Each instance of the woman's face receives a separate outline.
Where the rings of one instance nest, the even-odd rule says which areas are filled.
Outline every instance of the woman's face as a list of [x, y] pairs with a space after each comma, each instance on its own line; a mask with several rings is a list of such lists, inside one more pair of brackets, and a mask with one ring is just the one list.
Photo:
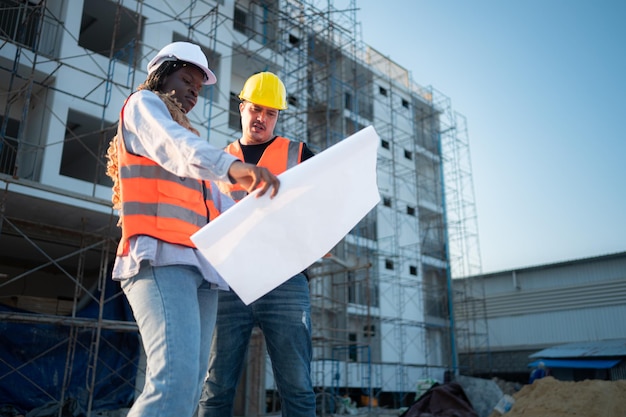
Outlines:
[[204, 77], [204, 73], [198, 68], [192, 65], [186, 65], [179, 69], [168, 75], [161, 89], [162, 93], [170, 94], [181, 103], [184, 110], [187, 114], [196, 104], [198, 95], [203, 85]]

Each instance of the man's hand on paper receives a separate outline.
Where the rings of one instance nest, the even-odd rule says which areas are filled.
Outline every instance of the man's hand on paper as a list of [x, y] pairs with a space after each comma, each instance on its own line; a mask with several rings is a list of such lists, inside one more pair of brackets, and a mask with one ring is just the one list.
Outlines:
[[233, 179], [246, 189], [249, 193], [255, 190], [261, 184], [257, 197], [261, 197], [272, 187], [272, 191], [269, 198], [274, 198], [277, 194], [280, 186], [280, 180], [266, 168], [239, 161], [235, 161], [230, 167], [228, 173]]

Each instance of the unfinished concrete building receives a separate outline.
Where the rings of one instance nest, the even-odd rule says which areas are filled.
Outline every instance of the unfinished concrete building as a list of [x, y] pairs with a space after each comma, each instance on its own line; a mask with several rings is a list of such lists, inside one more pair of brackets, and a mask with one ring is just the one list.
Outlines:
[[[78, 408], [88, 416], [96, 410], [128, 407], [142, 387], [142, 353], [135, 325], [118, 285], [107, 276], [119, 236], [104, 155], [114, 132], [123, 100], [144, 80], [146, 63], [165, 43], [187, 39], [202, 46], [219, 81], [206, 89], [189, 118], [205, 139], [220, 147], [239, 137], [238, 94], [247, 76], [264, 69], [277, 73], [286, 84], [290, 107], [281, 114], [276, 133], [306, 142], [317, 153], [370, 124], [381, 138], [378, 160], [378, 179], [381, 201], [332, 251], [332, 256], [315, 262], [309, 269], [313, 311], [314, 360], [312, 370], [320, 414], [332, 413], [337, 396], [347, 394], [364, 406], [398, 407], [410, 403], [421, 380], [438, 380], [472, 368], [472, 354], [459, 363], [457, 351], [473, 352], [473, 345], [489, 346], [481, 319], [455, 326], [453, 300], [481, 291], [452, 291], [451, 278], [479, 274], [480, 266], [467, 132], [464, 118], [453, 110], [449, 99], [434, 89], [416, 85], [407, 70], [361, 42], [358, 1], [234, 0], [159, 1], [113, 0], [0, 0], [0, 186], [0, 324], [3, 340], [0, 358], [0, 403], [13, 404], [23, 412], [47, 404]], [[237, 415], [265, 415], [280, 407], [261, 332], [253, 336], [236, 406]]]

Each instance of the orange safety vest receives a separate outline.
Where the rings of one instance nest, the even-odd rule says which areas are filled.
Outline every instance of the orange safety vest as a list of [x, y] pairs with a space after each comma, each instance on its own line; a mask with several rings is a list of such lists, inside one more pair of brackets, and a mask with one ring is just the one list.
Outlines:
[[[267, 168], [275, 175], [278, 175], [301, 162], [303, 145], [302, 142], [293, 141], [283, 137], [278, 136], [274, 140], [265, 150], [260, 159], [256, 165]], [[238, 184], [225, 184], [226, 192], [233, 200], [238, 201], [244, 198], [247, 194], [246, 190]], [[224, 150], [244, 161], [243, 151], [238, 140], [227, 146]]]
[[[195, 248], [190, 236], [220, 214], [212, 199], [211, 186], [209, 182], [190, 178], [181, 178], [165, 170], [149, 158], [130, 153], [125, 147], [121, 127], [118, 131], [118, 153], [120, 184], [120, 194], [122, 205], [120, 214], [122, 235], [117, 254], [121, 256], [127, 255], [129, 251], [129, 238], [136, 235], [148, 235], [163, 241]], [[120, 127], [123, 122], [123, 108], [120, 119]]]

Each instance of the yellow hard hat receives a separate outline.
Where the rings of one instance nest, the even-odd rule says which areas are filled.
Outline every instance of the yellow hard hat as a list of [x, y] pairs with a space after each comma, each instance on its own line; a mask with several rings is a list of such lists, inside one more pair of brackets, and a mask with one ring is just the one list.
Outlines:
[[278, 76], [270, 72], [260, 72], [249, 77], [239, 95], [240, 100], [245, 100], [255, 104], [280, 110], [287, 109], [286, 90], [284, 85]]

